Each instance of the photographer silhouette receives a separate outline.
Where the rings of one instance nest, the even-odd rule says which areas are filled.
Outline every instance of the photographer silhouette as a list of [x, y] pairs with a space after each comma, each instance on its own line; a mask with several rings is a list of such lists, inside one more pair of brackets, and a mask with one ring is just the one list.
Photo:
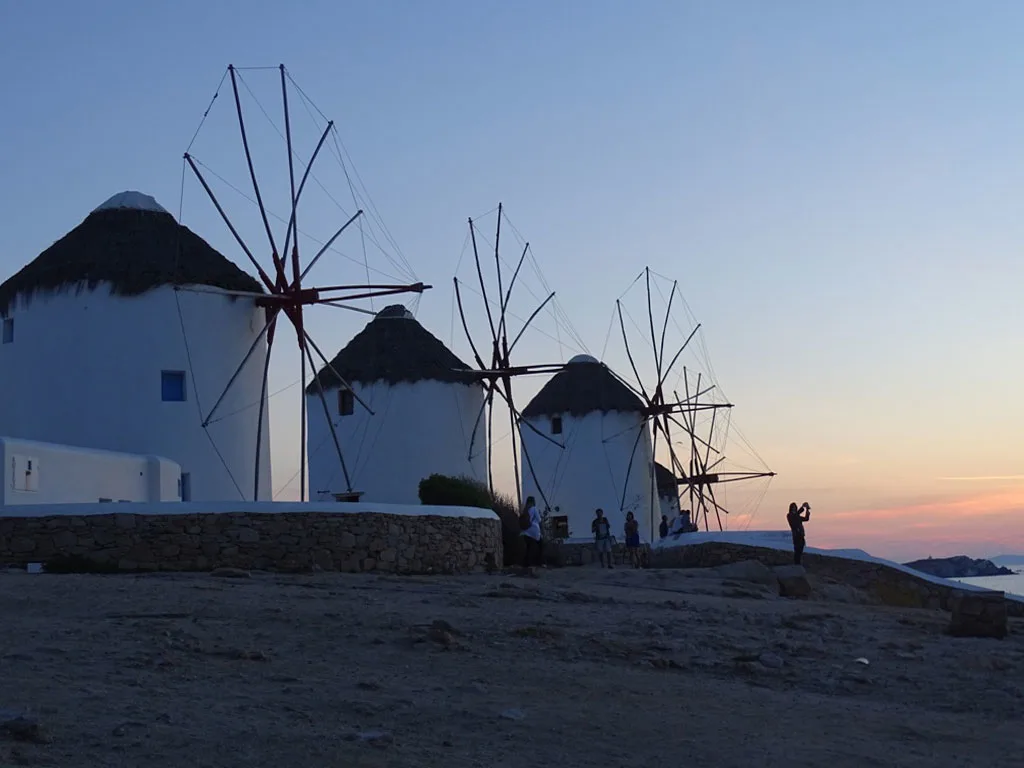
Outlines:
[[789, 505], [789, 510], [787, 514], [787, 521], [790, 527], [792, 534], [794, 553], [794, 564], [801, 565], [802, 554], [806, 544], [806, 537], [804, 527], [804, 523], [809, 521], [811, 506], [805, 501], [800, 507], [794, 502]]

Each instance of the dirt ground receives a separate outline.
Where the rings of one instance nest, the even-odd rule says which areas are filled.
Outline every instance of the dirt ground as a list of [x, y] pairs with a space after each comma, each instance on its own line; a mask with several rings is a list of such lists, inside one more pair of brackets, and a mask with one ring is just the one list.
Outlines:
[[1024, 622], [1015, 622], [1006, 641], [958, 639], [945, 636], [946, 614], [859, 605], [860, 595], [839, 585], [818, 585], [820, 598], [803, 602], [779, 598], [771, 587], [706, 571], [604, 571], [593, 567], [542, 571], [534, 578], [506, 575], [420, 578], [327, 574], [222, 578], [206, 575], [73, 576], [0, 573], [0, 765], [157, 768], [165, 767], [472, 766], [737, 766], [825, 766], [984, 766], [1024, 760]]

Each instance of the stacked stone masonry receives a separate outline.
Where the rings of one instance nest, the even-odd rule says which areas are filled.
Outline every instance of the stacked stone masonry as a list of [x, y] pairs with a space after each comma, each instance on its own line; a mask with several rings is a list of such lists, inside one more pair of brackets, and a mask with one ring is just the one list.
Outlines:
[[225, 567], [301, 572], [315, 568], [350, 572], [371, 571], [415, 574], [469, 572], [485, 566], [489, 561], [502, 562], [501, 522], [496, 518], [394, 515], [374, 513], [238, 513], [171, 515], [118, 514], [21, 518], [0, 518], [0, 564], [22, 565], [63, 556], [77, 556], [112, 564], [125, 571], [191, 571]]
[[[818, 578], [842, 583], [864, 591], [885, 605], [952, 611], [957, 596], [963, 592], [955, 587], [938, 584], [883, 564], [804, 553], [802, 561], [809, 574]], [[770, 567], [793, 563], [792, 554], [787, 551], [718, 542], [709, 542], [688, 546], [653, 549], [651, 565], [656, 568], [684, 568], [713, 567], [729, 563], [755, 559]], [[1007, 614], [1012, 617], [1024, 617], [1024, 602], [1003, 599]]]

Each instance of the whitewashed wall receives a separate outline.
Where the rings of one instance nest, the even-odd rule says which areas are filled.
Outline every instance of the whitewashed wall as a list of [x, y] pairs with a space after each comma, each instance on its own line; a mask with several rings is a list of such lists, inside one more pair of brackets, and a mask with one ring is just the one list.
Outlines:
[[[626, 511], [633, 510], [638, 522], [642, 542], [651, 540], [651, 508], [659, 515], [653, 527], [656, 534], [661, 508], [657, 506], [652, 473], [652, 449], [650, 436], [638, 413], [605, 412], [593, 412], [581, 417], [563, 415], [563, 431], [561, 435], [552, 435], [550, 417], [537, 417], [526, 420], [539, 430], [564, 444], [563, 450], [524, 425], [520, 430], [523, 447], [521, 460], [524, 496], [534, 495], [539, 506], [543, 508], [542, 489], [551, 508], [560, 507], [559, 514], [567, 516], [571, 538], [589, 538], [596, 508], [601, 507], [611, 522], [613, 533], [620, 542], [624, 540], [623, 529]], [[630, 468], [630, 456], [639, 430], [643, 431]], [[528, 452], [537, 478], [536, 483], [525, 460]], [[624, 487], [626, 504], [621, 507]]]
[[145, 456], [94, 450], [0, 437], [0, 465], [3, 469], [3, 482], [0, 488], [0, 506], [12, 505], [67, 504], [95, 503], [102, 499], [118, 502], [175, 502], [179, 500], [180, 467], [175, 463], [157, 456]]
[[[21, 299], [9, 312], [14, 321], [14, 342], [0, 346], [0, 433], [11, 437], [138, 454], [156, 454], [173, 460], [188, 474], [192, 500], [252, 500], [254, 485], [257, 407], [260, 397], [265, 346], [259, 348], [217, 412], [224, 419], [210, 425], [208, 439], [197, 402], [207, 414], [264, 324], [264, 312], [250, 300], [188, 291], [176, 292], [182, 309], [180, 321], [173, 288], [164, 286], [137, 297], [112, 296], [105, 284], [96, 289], [34, 295], [27, 304]], [[161, 370], [189, 371], [189, 355], [194, 375], [186, 374], [187, 401], [162, 402]], [[271, 489], [268, 418], [265, 413], [262, 437], [260, 498], [269, 498]]]
[[679, 515], [680, 509], [679, 497], [677, 495], [665, 496], [659, 495], [659, 505], [660, 507], [659, 516], [655, 526], [660, 525], [660, 516], [663, 515], [667, 516], [669, 524]]
[[[467, 477], [486, 482], [487, 442], [484, 418], [477, 426], [472, 458], [470, 454], [471, 435], [476, 416], [484, 402], [483, 387], [433, 381], [391, 384], [379, 382], [369, 385], [353, 384], [353, 389], [374, 411], [373, 416], [357, 401], [351, 415], [338, 415], [338, 389], [327, 389], [326, 397], [352, 481], [353, 490], [363, 492], [362, 500], [369, 503], [419, 504], [418, 488], [421, 480], [435, 473]], [[314, 501], [333, 498], [329, 494], [347, 491], [344, 477], [319, 395], [307, 395], [309, 468], [309, 498]]]

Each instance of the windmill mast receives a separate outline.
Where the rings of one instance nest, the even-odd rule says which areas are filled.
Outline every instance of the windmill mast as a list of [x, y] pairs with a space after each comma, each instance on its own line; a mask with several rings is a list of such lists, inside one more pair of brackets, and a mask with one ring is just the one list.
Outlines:
[[[666, 362], [666, 335], [674, 300], [678, 291], [678, 282], [673, 280], [659, 334], [656, 328], [651, 289], [651, 269], [646, 267], [633, 283], [644, 277], [646, 290], [647, 325], [650, 336], [649, 343], [655, 371], [654, 385], [649, 389], [645, 386], [627, 335], [621, 296], [616, 302], [616, 314], [625, 352], [636, 382], [636, 388], [623, 380], [645, 404], [643, 415], [645, 427], [638, 435], [629, 462], [630, 469], [642, 436], [649, 427], [652, 435], [652, 452], [651, 475], [652, 499], [650, 512], [652, 531], [656, 529], [655, 521], [659, 510], [657, 488], [656, 457], [659, 438], [665, 442], [670, 458], [671, 470], [678, 488], [680, 507], [683, 493], [687, 496], [694, 523], [703, 518], [705, 529], [710, 530], [710, 517], [712, 512], [720, 531], [725, 528], [722, 516], [730, 511], [716, 499], [715, 485], [776, 476], [774, 472], [728, 472], [717, 469], [725, 460], [724, 454], [713, 446], [717, 413], [734, 407], [731, 403], [714, 402], [705, 398], [718, 388], [698, 372], [695, 385], [691, 391], [689, 370], [683, 365], [684, 396], [674, 389], [667, 397], [667, 381], [682, 355], [700, 331], [701, 324], [697, 323], [673, 356]], [[684, 463], [675, 447], [673, 427], [686, 435], [689, 455]], [[697, 420], [702, 412], [711, 412], [710, 428], [705, 438]], [[622, 503], [625, 504], [625, 488]]]
[[[243, 79], [239, 69], [229, 64], [225, 78], [230, 77], [241, 144], [255, 200], [270, 251], [270, 269], [265, 268], [241, 235], [199, 167], [207, 167], [190, 152], [196, 137], [184, 154], [184, 167], [190, 169], [263, 284], [266, 293], [223, 291], [225, 295], [250, 298], [266, 310], [266, 324], [203, 420], [203, 428], [208, 426], [255, 352], [265, 350], [261, 395], [259, 403], [253, 500], [258, 500], [260, 483], [260, 441], [263, 419], [268, 403], [268, 379], [278, 320], [283, 315], [293, 327], [299, 356], [302, 391], [306, 390], [307, 366], [315, 374], [317, 367], [314, 351], [341, 389], [353, 393], [356, 402], [372, 414], [372, 410], [335, 371], [307, 330], [304, 312], [315, 306], [349, 307], [367, 299], [405, 293], [421, 293], [432, 287], [421, 282], [402, 284], [368, 284], [310, 285], [304, 282], [312, 269], [350, 227], [362, 223], [364, 212], [361, 208], [340, 225], [303, 267], [299, 243], [298, 214], [303, 193], [317, 159], [329, 137], [336, 134], [334, 121], [328, 121], [296, 185], [295, 150], [293, 146], [288, 83], [298, 88], [282, 63], [279, 68], [289, 181], [289, 213], [281, 249], [277, 245], [253, 159], [238, 84]], [[321, 376], [314, 376], [318, 395], [331, 429], [333, 442], [349, 493], [356, 496], [342, 446], [334, 427]], [[301, 432], [299, 466], [300, 500], [307, 500], [306, 476], [307, 458], [307, 421], [305, 396], [301, 400], [300, 423]]]
[[[473, 218], [468, 218], [469, 232], [478, 284], [486, 312], [490, 334], [490, 360], [486, 361], [470, 330], [463, 303], [462, 288], [458, 277], [453, 278], [457, 307], [462, 327], [473, 354], [477, 370], [473, 373], [486, 391], [484, 403], [476, 415], [471, 433], [475, 439], [479, 425], [486, 412], [488, 443], [492, 438], [495, 395], [506, 404], [509, 412], [517, 505], [521, 507], [523, 503], [519, 458], [521, 449], [525, 465], [546, 509], [550, 506], [547, 496], [537, 478], [529, 452], [518, 436], [519, 428], [526, 427], [564, 451], [564, 444], [543, 433], [523, 418], [515, 402], [513, 380], [523, 376], [556, 374], [564, 368], [564, 364], [513, 365], [512, 353], [539, 314], [555, 297], [555, 292], [550, 292], [529, 315], [519, 332], [510, 341], [508, 331], [508, 310], [513, 291], [530, 247], [527, 241], [506, 286], [500, 250], [501, 223], [504, 216], [503, 205], [499, 202], [494, 245], [494, 266], [497, 291], [497, 318], [492, 310], [477, 240], [477, 226]], [[488, 450], [488, 486], [492, 493], [495, 489], [493, 475], [493, 452]], [[469, 449], [472, 455], [473, 447], [472, 440]]]

